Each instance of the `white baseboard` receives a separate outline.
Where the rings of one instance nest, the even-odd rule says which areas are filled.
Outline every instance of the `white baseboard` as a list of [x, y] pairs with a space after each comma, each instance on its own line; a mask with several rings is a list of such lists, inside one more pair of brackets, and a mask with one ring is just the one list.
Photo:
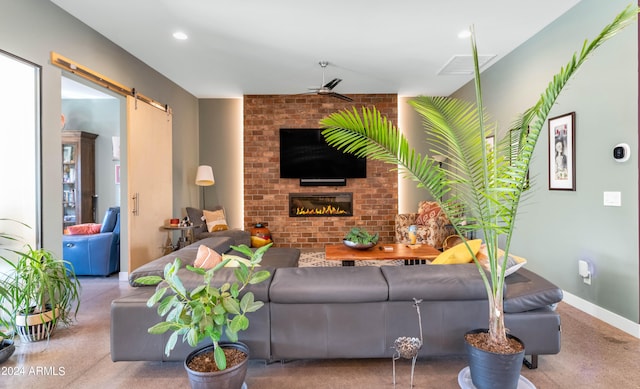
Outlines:
[[119, 272], [119, 281], [124, 282], [128, 282], [128, 272]]
[[563, 290], [564, 296], [563, 301], [572, 306], [625, 332], [637, 338], [640, 338], [640, 324], [634, 322], [630, 320], [596, 305]]

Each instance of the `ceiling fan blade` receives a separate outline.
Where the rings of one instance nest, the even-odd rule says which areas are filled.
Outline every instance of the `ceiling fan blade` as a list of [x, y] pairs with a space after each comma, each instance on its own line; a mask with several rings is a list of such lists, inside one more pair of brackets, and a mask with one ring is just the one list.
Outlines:
[[325, 85], [322, 87], [330, 90], [334, 88], [343, 80], [335, 77], [334, 79], [325, 84]]
[[349, 101], [349, 102], [353, 101], [353, 99], [347, 96], [337, 93], [333, 92], [329, 92], [328, 95], [345, 101]]

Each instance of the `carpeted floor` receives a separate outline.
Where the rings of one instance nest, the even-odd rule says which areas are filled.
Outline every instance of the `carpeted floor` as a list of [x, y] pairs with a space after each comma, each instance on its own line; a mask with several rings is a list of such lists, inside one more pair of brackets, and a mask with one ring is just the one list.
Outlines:
[[[342, 267], [342, 261], [329, 261], [325, 260], [325, 255], [324, 251], [315, 251], [311, 252], [303, 252], [301, 253], [298, 266], [301, 267]], [[366, 260], [362, 261], [354, 261], [356, 266], [394, 266], [403, 265], [404, 261], [402, 260]]]

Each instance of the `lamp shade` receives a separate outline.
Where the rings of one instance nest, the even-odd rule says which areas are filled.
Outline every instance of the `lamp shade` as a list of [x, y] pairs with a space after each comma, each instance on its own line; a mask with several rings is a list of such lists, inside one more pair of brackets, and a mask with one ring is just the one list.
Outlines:
[[209, 186], [214, 185], [215, 182], [212, 167], [207, 165], [200, 165], [197, 170], [196, 178], [194, 183], [199, 186]]

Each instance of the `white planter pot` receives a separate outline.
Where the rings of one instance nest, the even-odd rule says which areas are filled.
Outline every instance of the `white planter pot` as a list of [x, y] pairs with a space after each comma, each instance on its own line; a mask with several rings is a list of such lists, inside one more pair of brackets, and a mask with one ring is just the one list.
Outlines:
[[[54, 314], [52, 310], [43, 312], [26, 315], [18, 315], [16, 318], [16, 325], [18, 334], [23, 342], [33, 342], [42, 340], [49, 337], [52, 333], [55, 327], [55, 323], [53, 322]], [[59, 318], [59, 312], [58, 308], [55, 308], [55, 317]]]

